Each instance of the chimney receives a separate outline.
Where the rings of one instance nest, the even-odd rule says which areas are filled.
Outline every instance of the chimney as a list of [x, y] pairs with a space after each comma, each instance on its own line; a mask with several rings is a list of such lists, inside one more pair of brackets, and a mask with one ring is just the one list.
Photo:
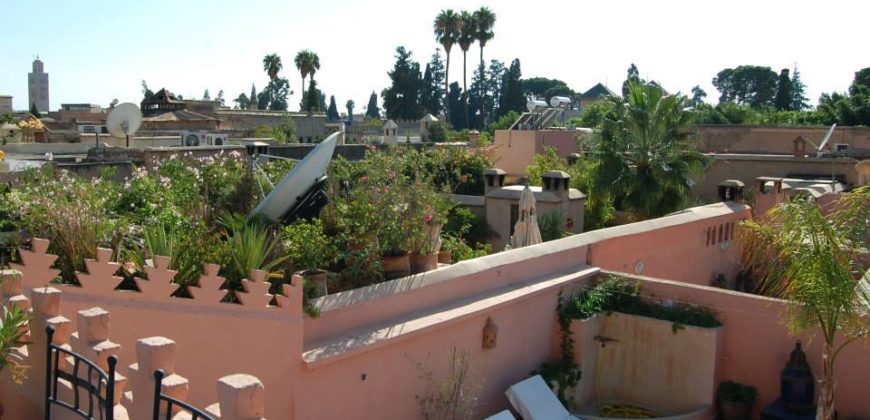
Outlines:
[[729, 179], [718, 184], [718, 195], [720, 200], [724, 202], [732, 201], [738, 203], [744, 203], [744, 183], [738, 180]]
[[488, 195], [490, 191], [503, 187], [505, 182], [505, 176], [506, 172], [504, 170], [497, 168], [492, 168], [484, 170], [485, 185], [484, 186], [484, 196]]
[[547, 171], [542, 175], [543, 191], [549, 191], [554, 193], [562, 199], [562, 201], [567, 201], [570, 181], [570, 175], [564, 171]]
[[569, 166], [573, 166], [574, 165], [578, 162], [580, 158], [580, 154], [578, 153], [572, 153], [567, 156], [567, 162]]

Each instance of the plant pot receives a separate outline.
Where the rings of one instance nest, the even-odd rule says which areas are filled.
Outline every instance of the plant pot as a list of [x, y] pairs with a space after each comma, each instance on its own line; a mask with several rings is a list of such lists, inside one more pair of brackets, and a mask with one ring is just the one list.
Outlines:
[[412, 274], [416, 274], [434, 270], [438, 268], [438, 253], [426, 254], [414, 254], [409, 255], [410, 270]]
[[438, 253], [438, 263], [443, 264], [451, 264], [452, 262], [452, 254], [448, 251], [443, 251], [443, 250]]
[[385, 278], [389, 280], [404, 277], [410, 275], [410, 262], [408, 254], [403, 254], [396, 256], [382, 256], [382, 269]]
[[752, 403], [750, 402], [737, 402], [718, 399], [720, 415], [722, 420], [746, 420], [750, 418]]
[[318, 294], [320, 296], [324, 296], [328, 294], [327, 281], [327, 271], [318, 269], [313, 269], [309, 270], [305, 270], [298, 273], [317, 286]]

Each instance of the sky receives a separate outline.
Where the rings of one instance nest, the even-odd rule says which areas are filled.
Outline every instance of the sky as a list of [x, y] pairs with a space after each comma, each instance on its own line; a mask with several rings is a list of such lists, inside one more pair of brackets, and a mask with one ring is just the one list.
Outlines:
[[[113, 100], [140, 103], [142, 79], [154, 92], [164, 87], [187, 98], [199, 98], [207, 88], [213, 98], [222, 89], [228, 101], [242, 93], [249, 94], [253, 82], [259, 92], [269, 81], [262, 67], [262, 57], [273, 52], [283, 57], [284, 72], [294, 92], [288, 102], [294, 110], [299, 102], [301, 78], [292, 61], [298, 50], [309, 49], [319, 54], [321, 67], [315, 76], [319, 88], [335, 98], [341, 112], [347, 99], [353, 99], [359, 113], [372, 91], [379, 92], [388, 86], [396, 46], [406, 46], [423, 68], [437, 47], [431, 26], [440, 9], [469, 10], [487, 6], [496, 14], [495, 37], [484, 49], [485, 58], [508, 62], [519, 57], [523, 76], [563, 79], [574, 91], [585, 91], [599, 81], [618, 92], [630, 63], [636, 63], [644, 79], [657, 80], [669, 91], [689, 92], [697, 84], [708, 93], [708, 101], [715, 102], [718, 95], [710, 80], [722, 69], [747, 64], [769, 66], [775, 71], [797, 65], [813, 105], [822, 92], [845, 91], [857, 70], [870, 66], [864, 43], [870, 2], [837, 0], [819, 1], [740, 0], [718, 1], [580, 0], [523, 2], [347, 0], [315, 1], [277, 0], [160, 0], [138, 1], [94, 0], [3, 1], [3, 46], [0, 50], [0, 95], [12, 95], [14, 109], [27, 109], [27, 74], [36, 55], [41, 58], [50, 77], [50, 109], [57, 110], [62, 103], [95, 103], [105, 107]], [[451, 56], [450, 80], [462, 82], [462, 53], [455, 47]], [[477, 44], [468, 50], [468, 78], [480, 57]]]

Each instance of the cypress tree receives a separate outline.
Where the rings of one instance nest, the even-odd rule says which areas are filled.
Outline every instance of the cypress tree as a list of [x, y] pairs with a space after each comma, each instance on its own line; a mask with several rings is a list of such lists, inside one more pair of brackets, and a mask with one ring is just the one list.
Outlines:
[[777, 83], [777, 91], [774, 100], [774, 107], [778, 110], [791, 110], [794, 97], [794, 90], [791, 78], [790, 77], [788, 69], [782, 69]]
[[335, 100], [334, 96], [330, 96], [330, 100], [329, 105], [327, 109], [327, 119], [330, 121], [338, 121], [339, 117]]

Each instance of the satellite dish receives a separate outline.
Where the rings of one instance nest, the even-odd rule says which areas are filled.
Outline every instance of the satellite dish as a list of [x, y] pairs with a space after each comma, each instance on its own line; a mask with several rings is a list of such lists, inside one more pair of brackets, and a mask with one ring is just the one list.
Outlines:
[[818, 155], [821, 155], [822, 151], [832, 136], [833, 133], [837, 125], [835, 122], [830, 128], [825, 136], [823, 140], [818, 148]]
[[301, 161], [296, 164], [258, 205], [253, 211], [253, 214], [258, 214], [273, 222], [280, 222], [286, 219], [291, 219], [303, 211], [305, 207], [311, 207], [322, 184], [337, 143], [338, 138], [341, 132], [335, 132], [319, 144]]
[[113, 99], [110, 104], [110, 108], [114, 108], [119, 102], [119, 100], [117, 99]]
[[142, 120], [142, 116], [140, 110], [135, 104], [129, 103], [123, 103], [113, 108], [107, 118], [107, 129], [112, 136], [118, 138], [126, 138], [127, 142], [126, 144], [129, 148], [129, 136], [133, 135], [140, 127]]

